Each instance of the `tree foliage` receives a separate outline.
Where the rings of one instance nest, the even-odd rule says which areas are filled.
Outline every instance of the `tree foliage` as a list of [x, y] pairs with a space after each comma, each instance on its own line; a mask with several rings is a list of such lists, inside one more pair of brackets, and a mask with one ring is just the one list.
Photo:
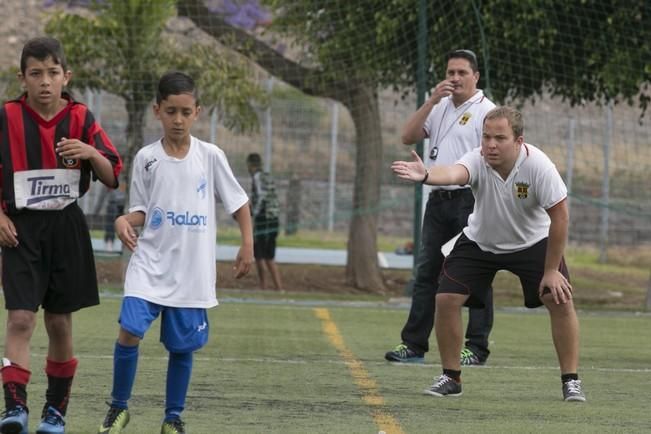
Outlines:
[[[482, 70], [481, 87], [486, 87], [497, 102], [520, 101], [550, 92], [575, 104], [612, 99], [637, 100], [644, 110], [648, 102], [649, 62], [649, 6], [646, 0], [585, 0], [566, 2], [558, 0], [472, 0], [466, 1], [444, 0], [436, 2], [426, 1], [427, 11], [429, 60], [427, 80], [430, 88], [443, 77], [445, 54], [453, 49], [470, 48], [479, 53]], [[382, 159], [382, 137], [368, 134], [369, 129], [380, 130], [377, 93], [381, 88], [392, 87], [408, 93], [415, 86], [417, 62], [419, 0], [356, 0], [265, 0], [275, 13], [272, 30], [292, 43], [293, 56], [285, 56], [252, 34], [231, 26], [220, 17], [210, 13], [203, 0], [178, 0], [179, 14], [191, 18], [198, 26], [218, 40], [254, 60], [273, 74], [308, 94], [332, 98], [341, 102], [349, 109], [357, 132], [356, 178], [353, 205], [356, 212], [349, 232], [348, 271], [355, 268], [350, 262], [364, 255], [368, 260], [362, 273], [376, 277], [358, 280], [351, 272], [348, 280], [357, 287], [365, 287], [365, 281], [377, 286], [377, 269], [368, 265], [375, 248], [375, 239], [365, 226], [375, 227], [375, 216], [368, 212], [379, 198], [378, 189], [383, 171], [377, 165]]]
[[278, 17], [277, 31], [295, 40], [294, 48], [303, 49], [297, 59], [287, 57], [268, 44], [258, 39], [252, 34], [229, 24], [223, 17], [212, 13], [203, 0], [178, 0], [179, 15], [188, 17], [200, 28], [222, 43], [252, 59], [272, 74], [308, 94], [335, 99], [347, 107], [355, 124], [357, 148], [353, 206], [354, 212], [349, 229], [347, 269], [347, 281], [353, 286], [364, 289], [383, 290], [384, 285], [377, 259], [377, 205], [380, 199], [380, 182], [383, 171], [382, 142], [378, 96], [379, 84], [377, 74], [373, 72], [373, 63], [378, 62], [376, 54], [369, 49], [359, 53], [350, 50], [350, 46], [361, 47], [372, 43], [363, 39], [352, 41], [355, 26], [361, 24], [359, 13], [380, 17], [370, 1], [348, 2], [329, 2], [327, 8], [323, 9], [313, 2], [306, 1], [270, 3], [284, 9]]
[[108, 91], [124, 99], [129, 119], [127, 127], [127, 151], [124, 157], [127, 177], [132, 158], [139, 147], [143, 145], [144, 116], [154, 99], [158, 80], [165, 71], [176, 69], [184, 71], [194, 77], [198, 85], [202, 105], [219, 110], [221, 121], [229, 128], [249, 129], [257, 126], [257, 116], [252, 104], [263, 99], [261, 90], [242, 61], [227, 53], [217, 53], [215, 46], [180, 41], [164, 31], [170, 19], [176, 15], [175, 2], [171, 0], [106, 0], [90, 3], [89, 9], [74, 13], [67, 9], [59, 9], [53, 13], [46, 26], [46, 32], [60, 39], [64, 46], [69, 63], [75, 74], [70, 84], [74, 87]]
[[[433, 3], [430, 10], [431, 34], [430, 55], [438, 70], [442, 72], [444, 55], [449, 50], [464, 47], [473, 49], [479, 54], [484, 87], [488, 76], [493, 99], [500, 102], [540, 97], [546, 92], [562, 98], [575, 105], [589, 102], [622, 101], [638, 105], [644, 113], [648, 105], [650, 92], [648, 86], [651, 79], [651, 3], [645, 0], [591, 0], [571, 1], [549, 0], [525, 0], [516, 2], [508, 0], [474, 0], [466, 2], [447, 1]], [[453, 21], [464, 25], [452, 25]]]
[[[445, 54], [453, 49], [470, 48], [479, 53], [483, 79], [479, 86], [487, 86], [486, 78], [490, 78], [490, 89], [496, 101], [522, 100], [550, 92], [575, 104], [613, 100], [637, 104], [645, 111], [650, 100], [649, 83], [651, 79], [651, 3], [646, 0], [589, 0], [571, 1], [549, 0], [472, 0], [464, 2], [446, 0], [427, 3], [430, 66], [427, 83], [432, 86], [443, 77]], [[302, 62], [315, 65], [320, 69], [322, 79], [343, 80], [352, 75], [362, 80], [405, 90], [415, 86], [416, 68], [416, 48], [418, 37], [418, 0], [367, 1], [267, 0], [268, 4], [279, 12], [274, 22], [274, 28], [291, 37], [303, 50]]]

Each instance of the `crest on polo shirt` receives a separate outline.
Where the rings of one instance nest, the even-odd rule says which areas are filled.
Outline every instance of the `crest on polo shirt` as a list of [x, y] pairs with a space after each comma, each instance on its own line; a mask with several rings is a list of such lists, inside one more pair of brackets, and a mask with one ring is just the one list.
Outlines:
[[529, 184], [525, 182], [517, 182], [515, 183], [516, 189], [516, 196], [520, 199], [526, 199], [528, 196], [528, 192]]
[[81, 160], [77, 159], [62, 157], [62, 162], [63, 166], [70, 169], [77, 168], [81, 166], [80, 161]]
[[473, 115], [469, 112], [465, 112], [461, 117], [459, 121], [459, 124], [462, 125], [466, 125], [472, 116]]

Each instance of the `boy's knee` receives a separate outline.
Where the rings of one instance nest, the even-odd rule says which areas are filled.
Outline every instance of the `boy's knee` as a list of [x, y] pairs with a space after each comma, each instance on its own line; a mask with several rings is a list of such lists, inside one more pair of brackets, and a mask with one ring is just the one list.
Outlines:
[[15, 311], [10, 311], [8, 318], [7, 325], [7, 332], [13, 334], [21, 334], [33, 331], [36, 323], [36, 317], [35, 313], [30, 311], [24, 310], [17, 310]]
[[71, 318], [71, 314], [55, 314], [46, 312], [44, 316], [44, 323], [47, 330], [51, 333], [58, 333], [58, 334], [71, 332], [72, 328]]
[[139, 345], [141, 338], [133, 334], [121, 327], [119, 332], [118, 341], [120, 345], [131, 347]]

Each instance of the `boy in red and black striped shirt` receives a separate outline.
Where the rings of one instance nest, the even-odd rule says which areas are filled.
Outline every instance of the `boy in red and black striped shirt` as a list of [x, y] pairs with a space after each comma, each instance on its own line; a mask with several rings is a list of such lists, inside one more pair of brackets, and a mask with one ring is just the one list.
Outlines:
[[54, 38], [42, 37], [30, 40], [23, 48], [19, 76], [25, 93], [18, 99], [5, 103], [0, 110], [0, 184], [2, 208], [0, 212], [0, 245], [2, 249], [2, 281], [8, 315], [4, 355], [1, 370], [6, 410], [0, 423], [1, 433], [27, 432], [27, 385], [31, 373], [29, 369], [29, 348], [39, 306], [44, 309], [44, 322], [49, 341], [45, 371], [49, 380], [39, 433], [62, 433], [71, 385], [78, 361], [73, 357], [72, 325], [71, 313], [79, 309], [98, 304], [99, 300], [92, 246], [86, 220], [76, 201], [88, 190], [91, 179], [98, 179], [110, 188], [116, 188], [122, 164], [116, 149], [86, 106], [75, 101], [63, 90], [71, 78], [60, 43]]

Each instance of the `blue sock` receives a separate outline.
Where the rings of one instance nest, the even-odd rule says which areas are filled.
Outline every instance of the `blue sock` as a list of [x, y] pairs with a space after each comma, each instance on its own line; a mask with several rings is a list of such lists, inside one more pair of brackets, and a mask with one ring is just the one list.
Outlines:
[[128, 408], [127, 402], [130, 398], [136, 374], [138, 358], [138, 345], [129, 347], [116, 342], [114, 352], [114, 365], [112, 398], [113, 398], [111, 406], [124, 409]]
[[193, 359], [193, 352], [183, 353], [176, 353], [170, 352], [169, 355], [167, 376], [166, 389], [166, 398], [165, 421], [179, 419], [184, 407], [192, 371]]

